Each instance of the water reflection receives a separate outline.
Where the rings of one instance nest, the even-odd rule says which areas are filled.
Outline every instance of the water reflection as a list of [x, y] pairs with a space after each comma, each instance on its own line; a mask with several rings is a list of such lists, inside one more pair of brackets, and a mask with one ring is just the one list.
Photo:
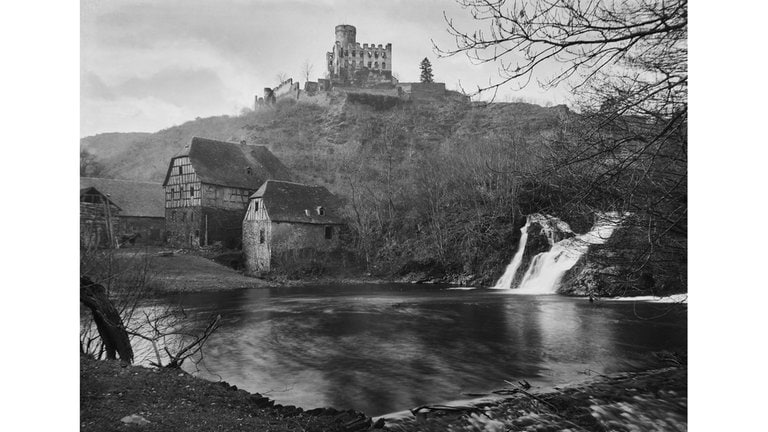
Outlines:
[[626, 370], [647, 364], [647, 351], [684, 348], [686, 341], [685, 315], [668, 315], [652, 321], [637, 320], [632, 305], [591, 305], [585, 301], [554, 296], [505, 296], [488, 290], [460, 291], [397, 285], [371, 285], [239, 291], [188, 295], [167, 300], [182, 301], [188, 313], [202, 318], [220, 312], [224, 324], [206, 345], [205, 357], [196, 373], [211, 379], [222, 379], [253, 392], [267, 393], [278, 402], [306, 407], [333, 406], [340, 409], [353, 408], [375, 415], [462, 397], [463, 392], [486, 391], [504, 386], [504, 380], [525, 379], [533, 383], [558, 383], [575, 378], [589, 368], [597, 372]]

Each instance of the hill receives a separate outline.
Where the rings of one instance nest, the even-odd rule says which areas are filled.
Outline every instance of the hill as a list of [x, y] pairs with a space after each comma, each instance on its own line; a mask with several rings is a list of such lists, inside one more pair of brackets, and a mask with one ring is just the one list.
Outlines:
[[352, 234], [348, 244], [367, 272], [417, 280], [445, 280], [492, 283], [510, 258], [523, 220], [515, 195], [520, 183], [507, 173], [536, 166], [539, 153], [546, 150], [548, 140], [560, 133], [569, 112], [565, 106], [545, 107], [523, 103], [501, 103], [487, 104], [460, 102], [384, 104], [373, 96], [364, 98], [336, 97], [325, 106], [282, 100], [274, 107], [267, 107], [235, 117], [225, 116], [198, 119], [151, 134], [104, 134], [83, 139], [81, 143], [105, 167], [102, 176], [132, 180], [163, 181], [169, 159], [184, 150], [193, 136], [198, 136], [266, 146], [303, 182], [323, 185], [343, 199]]

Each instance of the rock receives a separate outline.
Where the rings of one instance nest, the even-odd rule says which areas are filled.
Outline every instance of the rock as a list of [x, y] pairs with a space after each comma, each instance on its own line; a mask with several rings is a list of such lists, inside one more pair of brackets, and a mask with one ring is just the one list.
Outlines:
[[143, 417], [137, 414], [131, 414], [133, 415], [126, 416], [121, 419], [121, 423], [122, 422], [126, 424], [134, 424], [140, 426], [142, 426], [150, 424], [151, 422], [147, 420]]

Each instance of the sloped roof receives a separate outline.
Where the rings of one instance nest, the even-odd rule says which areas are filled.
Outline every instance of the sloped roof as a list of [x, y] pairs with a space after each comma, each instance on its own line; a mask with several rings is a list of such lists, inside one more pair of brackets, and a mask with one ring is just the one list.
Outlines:
[[[320, 186], [311, 186], [303, 184], [284, 181], [267, 180], [250, 198], [261, 198], [270, 219], [275, 222], [287, 222], [317, 224], [341, 224], [345, 223], [339, 212], [339, 200], [324, 187]], [[318, 215], [317, 207], [323, 207], [324, 215]], [[307, 216], [305, 210], [309, 210], [310, 215]]]
[[[292, 178], [290, 170], [265, 146], [256, 146], [226, 142], [197, 137], [193, 137], [187, 155], [200, 181], [204, 183], [254, 190], [258, 188], [263, 182], [269, 179], [288, 180]], [[170, 166], [164, 184], [167, 183], [170, 172]], [[247, 168], [251, 168], [250, 175]]]
[[163, 187], [160, 183], [138, 182], [123, 180], [80, 177], [80, 184], [81, 190], [88, 188], [94, 188], [103, 194], [108, 195], [110, 200], [121, 209], [121, 216], [148, 217], [165, 217], [165, 199]]
[[83, 197], [87, 195], [94, 196], [98, 196], [102, 200], [104, 200], [119, 210], [122, 209], [118, 206], [104, 194], [95, 188], [96, 187], [81, 187], [80, 194], [81, 202], [83, 202]]

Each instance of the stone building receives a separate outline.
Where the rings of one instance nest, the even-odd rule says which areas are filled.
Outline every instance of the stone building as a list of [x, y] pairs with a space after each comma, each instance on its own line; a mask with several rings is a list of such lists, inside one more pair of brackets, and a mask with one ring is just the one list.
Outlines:
[[335, 29], [335, 42], [331, 51], [326, 53], [328, 78], [332, 83], [351, 84], [361, 86], [368, 86], [385, 83], [393, 84], [392, 69], [392, 44], [361, 44], [356, 41], [356, 28], [351, 25], [337, 25]]
[[165, 216], [168, 241], [173, 247], [194, 248], [220, 242], [227, 248], [236, 248], [240, 246], [242, 237], [242, 222], [250, 195], [269, 179], [291, 180], [291, 172], [264, 146], [251, 146], [243, 142], [239, 144], [194, 137], [186, 153], [172, 158], [163, 185], [165, 192]]
[[[80, 177], [80, 184], [81, 192], [85, 189], [92, 188], [105, 196], [119, 208], [119, 217], [114, 217], [113, 228], [117, 244], [123, 247], [135, 245], [160, 245], [164, 243], [165, 223], [164, 200], [163, 189], [161, 183], [139, 182], [124, 180]], [[96, 197], [81, 194], [81, 219], [83, 215], [83, 199], [95, 200]]]
[[247, 274], [254, 275], [270, 271], [274, 266], [276, 260], [301, 257], [307, 253], [328, 253], [340, 247], [339, 235], [344, 222], [339, 213], [338, 200], [324, 187], [281, 181], [268, 180], [250, 197], [250, 201], [243, 223], [243, 253]]

